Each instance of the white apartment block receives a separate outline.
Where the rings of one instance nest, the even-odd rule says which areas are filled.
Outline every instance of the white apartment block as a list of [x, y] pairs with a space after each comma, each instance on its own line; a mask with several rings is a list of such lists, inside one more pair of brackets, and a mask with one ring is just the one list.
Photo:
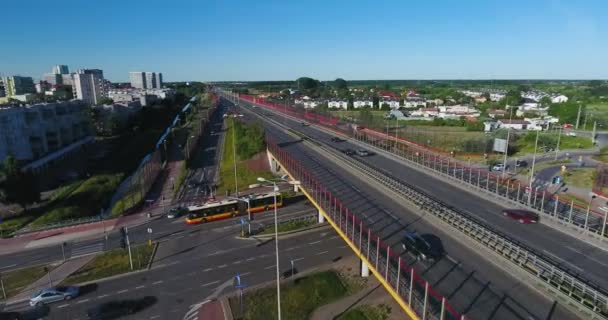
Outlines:
[[162, 89], [163, 80], [162, 73], [148, 72], [136, 72], [129, 72], [131, 87], [137, 89]]
[[145, 87], [146, 89], [151, 88], [157, 88], [156, 81], [156, 76], [154, 72], [145, 72], [145, 82], [146, 86]]
[[399, 109], [400, 105], [398, 100], [390, 99], [392, 100], [380, 100], [379, 103], [380, 108], [385, 104], [387, 104], [390, 108], [391, 109], [396, 110], [394, 109]]
[[132, 88], [141, 89], [145, 89], [146, 87], [146, 80], [144, 72], [130, 72], [129, 74], [130, 80], [130, 84]]
[[10, 107], [0, 108], [0, 160], [12, 154], [17, 160], [29, 161], [38, 159], [51, 153], [60, 155], [64, 149], [68, 149], [73, 144], [80, 143], [85, 139], [90, 139], [91, 133], [89, 109], [87, 103], [77, 100], [52, 103], [43, 103], [18, 107]]
[[348, 102], [346, 101], [339, 100], [337, 101], [328, 101], [328, 108], [332, 108], [348, 110]]
[[74, 82], [73, 86], [74, 96], [79, 99], [90, 105], [97, 105], [101, 98], [107, 96], [107, 90], [104, 80], [102, 71], [97, 69], [82, 69], [73, 75]]
[[353, 106], [355, 109], [367, 107], [371, 108], [373, 105], [373, 101], [371, 100], [356, 100], [354, 101], [353, 102]]

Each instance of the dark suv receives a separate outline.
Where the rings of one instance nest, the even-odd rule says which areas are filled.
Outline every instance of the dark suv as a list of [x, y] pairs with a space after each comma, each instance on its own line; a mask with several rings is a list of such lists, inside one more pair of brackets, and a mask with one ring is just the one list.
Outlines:
[[409, 252], [418, 260], [438, 261], [445, 253], [442, 243], [439, 237], [431, 234], [426, 234], [420, 235], [415, 232], [406, 232], [402, 241], [402, 246], [404, 250]]

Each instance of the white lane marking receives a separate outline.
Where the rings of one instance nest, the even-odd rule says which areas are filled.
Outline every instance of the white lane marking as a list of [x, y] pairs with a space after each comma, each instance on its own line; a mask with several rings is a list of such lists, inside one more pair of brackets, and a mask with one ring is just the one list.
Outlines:
[[17, 266], [17, 264], [13, 264], [9, 265], [0, 267], [0, 269], [5, 269]]
[[338, 247], [340, 249], [346, 248], [349, 246], [347, 245], [343, 245]]
[[209, 268], [202, 270], [202, 272], [207, 272], [213, 270], [213, 268]]
[[143, 286], [139, 286], [135, 287], [136, 291], [137, 289], [141, 289], [145, 288], [145, 285], [141, 285]]
[[65, 304], [57, 306], [57, 308], [63, 308], [69, 306], [69, 304]]
[[182, 236], [175, 237], [175, 239], [180, 239], [186, 237], [184, 235], [180, 235]]
[[125, 293], [129, 291], [129, 289], [125, 289], [123, 290], [117, 291], [117, 294]]
[[233, 264], [238, 264], [242, 263], [242, 260], [236, 260], [238, 261], [234, 261]]
[[320, 255], [330, 252], [328, 251], [323, 251], [318, 253], [315, 255]]
[[78, 304], [84, 303], [89, 301], [91, 299], [83, 299], [76, 302]]
[[158, 280], [160, 281], [157, 281], [151, 284], [156, 285], [164, 283], [163, 282], [163, 280]]
[[293, 247], [289, 248], [284, 250], [285, 251], [291, 251], [296, 249], [299, 247]]
[[250, 257], [252, 258], [247, 258], [246, 261], [250, 261], [255, 260], [255, 257]]
[[243, 276], [251, 274], [253, 272], [247, 272], [240, 274], [240, 276]]
[[152, 319], [150, 320], [160, 318], [160, 316], [159, 315], [155, 315], [153, 316], [152, 316], [148, 319]]
[[105, 294], [97, 296], [98, 299], [100, 299], [110, 296], [108, 294]]
[[545, 250], [543, 250], [543, 252], [564, 263], [567, 264], [572, 267], [580, 271], [583, 271], [583, 269], [569, 262], [564, 260], [557, 256]]
[[264, 270], [267, 270], [275, 267], [277, 265], [270, 265], [272, 266], [265, 267]]
[[308, 243], [310, 245], [312, 245], [323, 242], [321, 240], [317, 240], [319, 241], [316, 241]]
[[224, 268], [228, 266], [225, 264], [222, 265], [218, 266], [218, 269]]
[[296, 262], [304, 259], [304, 257], [302, 257], [298, 258], [292, 259], [293, 262]]
[[220, 280], [215, 280], [217, 281], [214, 281], [201, 285], [201, 287], [205, 287], [210, 286], [214, 284], [216, 284], [220, 282]]

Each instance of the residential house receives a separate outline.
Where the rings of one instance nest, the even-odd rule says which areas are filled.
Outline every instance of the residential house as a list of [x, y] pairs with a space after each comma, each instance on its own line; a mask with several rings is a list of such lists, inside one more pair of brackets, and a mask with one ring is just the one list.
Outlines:
[[368, 100], [357, 100], [353, 101], [353, 107], [356, 109], [366, 107], [370, 107], [370, 109], [373, 105], [373, 101], [370, 99]]
[[379, 105], [381, 108], [383, 104], [388, 104], [391, 110], [392, 109], [397, 109], [400, 107], [398, 99], [383, 99], [379, 101]]
[[489, 110], [488, 113], [489, 117], [494, 119], [495, 118], [503, 118], [507, 115], [507, 111], [506, 110], [498, 109], [491, 109], [493, 110]]
[[328, 108], [342, 109], [347, 110], [348, 108], [348, 101], [344, 100], [334, 100], [326, 102], [328, 103]]
[[421, 108], [417, 110], [410, 113], [411, 116], [416, 117], [435, 117], [439, 115], [439, 109], [437, 108]]

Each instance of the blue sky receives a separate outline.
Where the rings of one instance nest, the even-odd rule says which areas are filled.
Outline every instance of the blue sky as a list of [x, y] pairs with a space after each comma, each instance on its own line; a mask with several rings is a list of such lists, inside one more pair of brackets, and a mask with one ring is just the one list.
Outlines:
[[302, 75], [326, 80], [342, 77], [346, 79], [405, 79], [572, 78], [577, 79], [608, 78], [608, 24], [603, 16], [608, 10], [608, 2], [604, 0], [517, 0], [501, 1], [479, 0], [396, 0], [392, 1], [290, 0], [71, 0], [33, 0], [29, 1], [8, 1], [2, 5], [2, 37], [0, 48], [0, 73], [28, 75], [38, 79], [55, 64], [67, 64], [72, 70], [83, 67], [103, 69], [106, 77], [113, 81], [127, 81], [129, 71], [161, 71], [167, 81], [190, 80], [293, 80]]

